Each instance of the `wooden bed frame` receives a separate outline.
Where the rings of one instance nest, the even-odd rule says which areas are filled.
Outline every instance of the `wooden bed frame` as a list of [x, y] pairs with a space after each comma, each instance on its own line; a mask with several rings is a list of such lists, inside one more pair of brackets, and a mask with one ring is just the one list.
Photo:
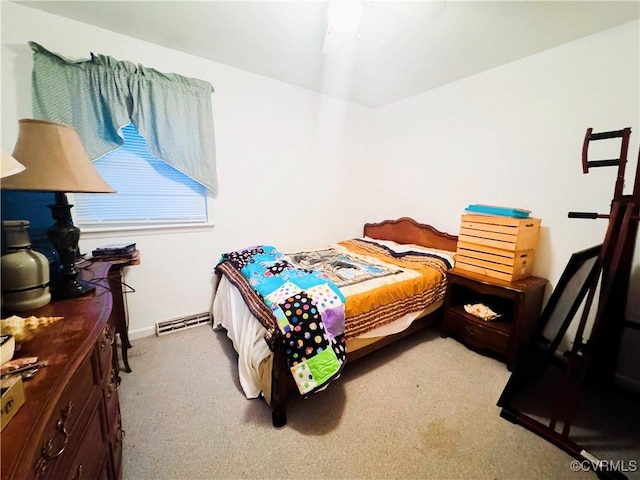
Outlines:
[[[379, 223], [368, 223], [364, 225], [364, 236], [380, 240], [387, 240], [405, 244], [413, 244], [431, 248], [455, 252], [458, 237], [440, 231], [429, 225], [419, 223], [408, 217], [403, 217], [396, 220], [386, 220]], [[274, 352], [272, 375], [271, 403], [272, 409], [272, 419], [274, 427], [279, 428], [286, 426], [286, 407], [290, 393], [297, 390], [290, 372], [287, 366], [283, 342], [277, 340]], [[442, 319], [442, 306], [433, 312], [413, 321], [410, 327], [399, 333], [384, 337], [379, 340], [364, 347], [349, 353], [349, 342], [347, 339], [347, 363], [370, 353], [413, 333], [418, 330], [436, 323]]]

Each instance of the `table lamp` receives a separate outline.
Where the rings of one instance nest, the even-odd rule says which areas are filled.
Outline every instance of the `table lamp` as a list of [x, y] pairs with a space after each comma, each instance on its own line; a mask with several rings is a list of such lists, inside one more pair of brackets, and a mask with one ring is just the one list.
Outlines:
[[47, 236], [58, 253], [62, 266], [59, 283], [53, 286], [51, 292], [54, 299], [74, 298], [93, 292], [96, 288], [92, 284], [78, 279], [79, 271], [75, 266], [80, 235], [80, 229], [72, 223], [71, 206], [68, 202], [66, 192], [91, 193], [111, 193], [115, 192], [98, 173], [85, 150], [75, 129], [67, 125], [43, 120], [20, 119], [18, 139], [12, 156], [25, 166], [26, 170], [2, 181], [2, 189], [41, 191], [55, 192], [55, 205], [48, 205], [56, 222], [47, 231]]
[[0, 178], [7, 177], [21, 172], [25, 170], [24, 165], [20, 164], [17, 160], [3, 150], [1, 150]]

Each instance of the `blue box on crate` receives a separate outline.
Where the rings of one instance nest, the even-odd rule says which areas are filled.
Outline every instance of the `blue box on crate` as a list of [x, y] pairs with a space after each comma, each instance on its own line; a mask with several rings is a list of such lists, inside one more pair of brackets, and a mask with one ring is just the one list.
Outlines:
[[469, 213], [488, 215], [492, 215], [516, 218], [529, 218], [531, 212], [527, 210], [515, 208], [478, 204], [470, 204], [466, 209]]

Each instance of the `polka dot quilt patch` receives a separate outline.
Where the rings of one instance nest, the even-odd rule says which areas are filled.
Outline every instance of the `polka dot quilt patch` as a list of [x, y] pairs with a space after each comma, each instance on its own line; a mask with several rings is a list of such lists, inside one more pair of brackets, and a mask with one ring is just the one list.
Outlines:
[[297, 268], [289, 262], [286, 256], [272, 246], [257, 246], [224, 254], [221, 260], [229, 262], [243, 275], [272, 311], [283, 337], [287, 362], [300, 393], [306, 395], [323, 388], [340, 374], [345, 362], [346, 348], [344, 333], [345, 318], [344, 297], [337, 286], [319, 272]]

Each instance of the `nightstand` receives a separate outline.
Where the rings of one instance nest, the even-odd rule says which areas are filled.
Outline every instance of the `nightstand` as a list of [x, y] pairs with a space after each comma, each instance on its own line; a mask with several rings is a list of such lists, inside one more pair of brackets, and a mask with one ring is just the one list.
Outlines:
[[[444, 309], [443, 336], [453, 336], [471, 348], [493, 355], [505, 361], [508, 369], [512, 370], [519, 359], [540, 316], [545, 289], [548, 281], [538, 277], [530, 277], [512, 282], [504, 281], [455, 268], [447, 273], [448, 283]], [[497, 320], [485, 321], [464, 311], [464, 305], [482, 303], [501, 315]]]

